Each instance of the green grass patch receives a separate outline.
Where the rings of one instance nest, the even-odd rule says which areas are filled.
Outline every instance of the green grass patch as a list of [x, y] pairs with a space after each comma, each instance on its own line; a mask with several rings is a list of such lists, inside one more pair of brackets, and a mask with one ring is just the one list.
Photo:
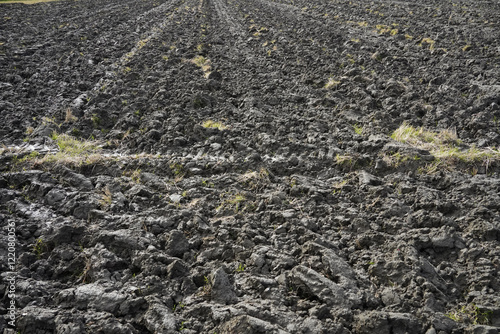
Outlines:
[[361, 125], [357, 124], [353, 125], [353, 128], [356, 134], [361, 135], [362, 135], [363, 131], [363, 127]]
[[60, 150], [59, 152], [69, 156], [77, 156], [88, 155], [96, 152], [100, 150], [95, 141], [83, 141], [69, 135], [65, 134], [58, 134], [53, 131], [51, 137], [57, 144]]
[[425, 149], [430, 150], [446, 146], [454, 147], [461, 144], [461, 142], [458, 138], [455, 131], [447, 130], [443, 130], [436, 132], [426, 130], [422, 127], [416, 128], [404, 122], [399, 128], [395, 130], [391, 136], [391, 138], [397, 141], [405, 143]]
[[255, 207], [253, 202], [249, 201], [247, 197], [241, 193], [231, 194], [228, 198], [228, 194], [221, 194], [222, 203], [215, 209], [218, 214], [235, 214], [239, 212], [246, 212], [254, 210]]
[[[447, 170], [451, 170], [461, 164], [465, 164], [467, 167], [476, 168], [479, 163], [487, 168], [493, 164], [500, 161], [500, 150], [492, 148], [478, 148], [474, 146], [469, 147], [465, 146], [457, 136], [456, 132], [451, 130], [430, 131], [423, 128], [416, 128], [404, 122], [390, 137], [394, 140], [405, 143], [420, 149], [428, 150], [437, 160], [420, 171], [428, 173], [433, 173], [443, 168]], [[390, 157], [398, 162], [397, 165], [401, 162], [401, 157]]]
[[51, 137], [56, 143], [60, 150], [55, 154], [47, 154], [43, 156], [40, 156], [34, 152], [27, 157], [29, 158], [19, 162], [28, 161], [34, 165], [43, 165], [49, 163], [59, 163], [67, 165], [71, 165], [80, 166], [84, 164], [94, 164], [103, 160], [103, 156], [100, 153], [101, 149], [96, 141], [86, 140], [80, 140], [67, 134], [58, 134], [53, 131]]
[[355, 164], [355, 160], [353, 156], [347, 155], [343, 155], [337, 154], [335, 158], [337, 165], [350, 168], [354, 166]]
[[457, 322], [475, 325], [490, 325], [491, 323], [492, 311], [483, 311], [473, 303], [461, 307], [446, 314], [447, 317]]
[[[54, 154], [49, 153], [43, 155], [36, 151], [30, 153], [25, 155], [20, 159], [15, 156], [13, 158], [13, 170], [23, 169], [28, 167], [33, 168], [44, 166], [48, 164], [60, 164], [78, 167], [84, 165], [91, 165], [101, 162], [106, 159], [100, 152], [102, 150], [97, 141], [91, 140], [80, 140], [67, 134], [58, 134], [54, 131], [51, 136], [60, 150]], [[7, 147], [2, 150], [0, 148], [0, 155], [9, 150]]]
[[418, 161], [420, 160], [420, 156], [416, 155], [412, 156], [406, 155], [404, 155], [399, 152], [394, 152], [396, 153], [389, 154], [385, 154], [382, 156], [382, 160], [389, 166], [393, 168], [397, 168], [411, 161]]

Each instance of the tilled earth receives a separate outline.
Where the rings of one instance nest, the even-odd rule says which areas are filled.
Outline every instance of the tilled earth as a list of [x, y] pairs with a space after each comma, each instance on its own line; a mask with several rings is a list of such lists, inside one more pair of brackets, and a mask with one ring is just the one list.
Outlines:
[[[445, 130], [456, 133], [463, 149], [492, 150], [500, 145], [500, 5], [498, 1], [457, 1], [221, 0], [75, 0], [27, 5], [0, 4], [0, 168], [1, 290], [8, 290], [8, 278], [16, 275], [16, 327], [8, 326], [9, 316], [0, 318], [2, 333], [497, 333], [500, 326], [500, 166], [495, 159], [438, 163], [436, 153], [391, 139], [391, 134], [403, 124], [435, 133]], [[7, 267], [8, 227], [16, 224], [16, 272]], [[0, 307], [4, 315], [10, 302], [7, 292]], [[63, 142], [77, 138], [69, 148]]]

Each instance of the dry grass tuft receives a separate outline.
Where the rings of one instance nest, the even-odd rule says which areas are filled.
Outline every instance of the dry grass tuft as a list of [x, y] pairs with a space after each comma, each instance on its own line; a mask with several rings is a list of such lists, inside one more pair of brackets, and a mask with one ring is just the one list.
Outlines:
[[102, 207], [109, 207], [112, 203], [112, 199], [113, 197], [109, 187], [106, 186], [104, 189], [100, 203]]
[[72, 123], [77, 121], [78, 119], [77, 117], [73, 115], [72, 110], [69, 108], [67, 108], [65, 114], [65, 123]]
[[336, 80], [332, 77], [330, 77], [324, 87], [326, 89], [331, 89], [336, 87], [341, 84], [341, 81]]
[[210, 75], [211, 67], [211, 61], [208, 59], [200, 55], [191, 60], [191, 62], [202, 69], [205, 74], [205, 77], [208, 77], [209, 73]]
[[391, 136], [391, 138], [397, 141], [405, 143], [425, 149], [430, 150], [447, 145], [457, 146], [461, 144], [461, 142], [458, 138], [455, 130], [443, 130], [436, 132], [428, 131], [421, 127], [420, 128], [416, 128], [404, 122]]
[[222, 131], [223, 130], [227, 129], [228, 127], [225, 125], [223, 123], [210, 120], [208, 120], [204, 122], [203, 121], [202, 126], [205, 128], [216, 128]]
[[[397, 141], [409, 144], [415, 147], [429, 151], [437, 159], [433, 163], [427, 166], [424, 171], [431, 174], [442, 169], [451, 170], [458, 164], [481, 164], [487, 168], [493, 163], [500, 162], [500, 150], [492, 148], [487, 148], [465, 147], [458, 138], [455, 130], [441, 130], [436, 132], [414, 127], [404, 122], [390, 137]], [[472, 168], [477, 168], [477, 166], [469, 166]]]
[[269, 172], [266, 168], [262, 168], [258, 171], [249, 171], [239, 177], [238, 180], [240, 183], [244, 184], [249, 188], [254, 191], [261, 190], [267, 186], [270, 182], [269, 176]]

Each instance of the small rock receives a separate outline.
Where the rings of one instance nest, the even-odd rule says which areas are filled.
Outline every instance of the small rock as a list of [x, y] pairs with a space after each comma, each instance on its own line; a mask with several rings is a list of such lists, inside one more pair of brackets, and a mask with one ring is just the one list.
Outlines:
[[401, 299], [400, 299], [398, 294], [392, 289], [388, 288], [386, 288], [382, 291], [381, 298], [383, 303], [387, 306], [398, 304], [401, 302]]
[[441, 313], [435, 312], [432, 316], [431, 322], [436, 331], [443, 331], [447, 333], [451, 333], [454, 329], [458, 327], [458, 324], [454, 321], [445, 315]]
[[296, 210], [290, 209], [292, 210], [287, 210], [282, 212], [283, 218], [288, 219], [295, 218], [297, 215], [295, 211]]
[[178, 329], [177, 322], [175, 317], [172, 313], [172, 310], [163, 305], [158, 302], [151, 305], [145, 314], [143, 320], [146, 327], [150, 332], [156, 333], [160, 333], [169, 334], [178, 333]]
[[95, 206], [93, 203], [89, 202], [80, 202], [73, 212], [73, 216], [78, 219], [88, 219], [90, 211], [91, 212], [94, 208], [95, 210]]
[[434, 247], [445, 248], [454, 248], [454, 240], [453, 236], [447, 234], [443, 234], [432, 238], [431, 240], [433, 244]]
[[391, 327], [391, 333], [398, 334], [418, 334], [422, 332], [422, 325], [418, 319], [414, 315], [406, 313], [397, 313], [389, 312], [388, 317], [389, 323]]
[[85, 191], [90, 191], [94, 188], [91, 181], [83, 175], [81, 174], [71, 172], [67, 172], [64, 177], [64, 181], [68, 182], [70, 185], [80, 190]]
[[274, 230], [275, 234], [281, 234], [286, 233], [286, 227], [283, 225], [279, 225], [275, 230], [275, 232]]
[[188, 267], [184, 262], [179, 260], [175, 260], [167, 267], [168, 277], [169, 278], [173, 278], [186, 276], [189, 272], [189, 268]]
[[306, 267], [302, 265], [298, 265], [291, 270], [289, 277], [290, 283], [296, 286], [301, 291], [303, 296], [314, 296], [320, 300], [330, 305], [333, 305], [351, 307], [352, 302], [347, 299], [342, 288], [335, 283], [325, 277], [314, 270]]
[[53, 189], [49, 191], [45, 197], [45, 202], [49, 205], [53, 206], [59, 203], [64, 200], [66, 196], [64, 192], [62, 190], [58, 189]]
[[488, 326], [484, 325], [476, 325], [471, 328], [468, 328], [465, 333], [470, 334], [498, 334], [499, 332], [497, 327]]
[[223, 268], [218, 268], [211, 276], [211, 280], [212, 284], [211, 293], [212, 299], [217, 302], [223, 304], [232, 304], [237, 302], [237, 297], [232, 284], [229, 279], [228, 275], [226, 273]]
[[222, 74], [220, 72], [216, 71], [211, 71], [207, 78], [207, 79], [211, 80], [220, 81], [222, 80]]
[[363, 170], [358, 173], [360, 186], [361, 185], [367, 185], [376, 186], [382, 184], [382, 181], [378, 178], [371, 174]]
[[220, 333], [223, 334], [254, 334], [258, 333], [279, 334], [287, 334], [287, 332], [270, 323], [257, 318], [252, 317], [247, 315], [242, 315], [233, 318], [223, 324], [220, 328]]
[[177, 194], [171, 194], [169, 197], [172, 202], [178, 204], [176, 203], [180, 203], [183, 197], [181, 196], [183, 195]]
[[131, 189], [126, 192], [126, 195], [130, 198], [131, 198], [135, 196], [150, 198], [153, 194], [148, 188], [143, 185], [139, 185], [141, 184], [137, 185], [134, 185]]
[[217, 151], [221, 149], [222, 147], [222, 145], [218, 143], [212, 143], [210, 146], [212, 150]]
[[174, 145], [177, 146], [185, 146], [187, 143], [187, 139], [183, 137], [178, 137], [174, 138]]
[[127, 299], [127, 295], [114, 291], [102, 294], [97, 298], [96, 298], [91, 302], [91, 306], [92, 306], [97, 310], [111, 313], [116, 314], [120, 308], [121, 304]]
[[151, 139], [157, 141], [161, 139], [162, 133], [159, 131], [155, 129], [151, 129], [145, 136]]
[[173, 230], [169, 236], [166, 249], [168, 254], [175, 257], [182, 257], [184, 253], [188, 251], [189, 249], [189, 243], [184, 234], [184, 233], [178, 230]]
[[23, 309], [19, 311], [19, 318], [16, 319], [16, 330], [17, 330], [23, 333], [38, 333], [41, 328], [45, 329], [44, 333], [53, 332], [55, 329], [55, 325], [54, 321], [58, 311], [39, 307], [41, 306], [28, 306]]
[[384, 312], [371, 311], [373, 312], [365, 312], [355, 316], [355, 323], [353, 327], [356, 333], [362, 334], [383, 333], [391, 333], [387, 314]]

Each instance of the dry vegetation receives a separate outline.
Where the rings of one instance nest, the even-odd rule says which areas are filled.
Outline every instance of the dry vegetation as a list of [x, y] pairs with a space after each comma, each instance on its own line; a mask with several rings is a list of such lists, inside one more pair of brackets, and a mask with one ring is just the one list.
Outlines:
[[[426, 166], [426, 170], [431, 173], [437, 171], [442, 167], [451, 170], [461, 164], [465, 164], [473, 169], [479, 165], [483, 165], [487, 168], [493, 164], [500, 161], [500, 150], [490, 147], [484, 148], [480, 148], [464, 145], [457, 135], [455, 130], [446, 129], [438, 131], [431, 131], [427, 130], [422, 127], [416, 128], [404, 122], [390, 137], [394, 140], [405, 143], [420, 149], [427, 150], [437, 159], [433, 162]], [[387, 157], [393, 166], [401, 163], [409, 159], [409, 157], [404, 157], [399, 154]]]

